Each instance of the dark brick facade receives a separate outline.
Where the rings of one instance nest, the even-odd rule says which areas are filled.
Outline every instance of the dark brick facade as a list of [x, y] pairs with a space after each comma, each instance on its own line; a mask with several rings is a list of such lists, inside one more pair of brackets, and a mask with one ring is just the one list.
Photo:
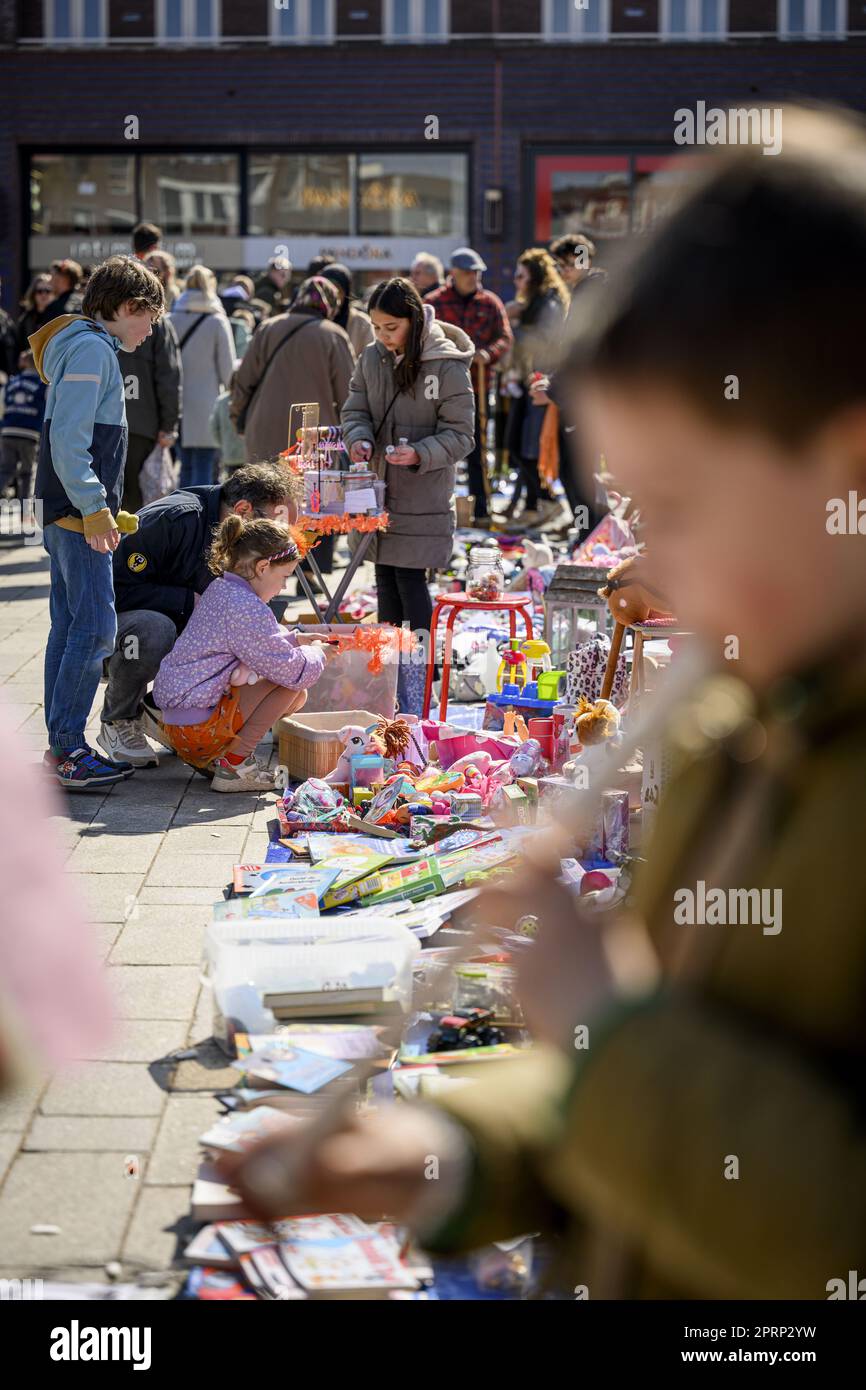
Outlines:
[[[491, 286], [503, 288], [530, 226], [533, 197], [526, 150], [671, 150], [675, 109], [702, 101], [714, 106], [748, 98], [749, 105], [799, 96], [838, 100], [858, 109], [866, 108], [865, 43], [740, 42], [727, 44], [639, 42], [619, 44], [565, 45], [514, 43], [393, 47], [361, 41], [303, 50], [255, 46], [234, 49], [106, 48], [96, 49], [0, 48], [0, 265], [7, 308], [14, 300], [25, 270], [25, 169], [28, 150], [84, 146], [130, 150], [122, 135], [125, 116], [136, 113], [140, 121], [140, 148], [188, 149], [315, 146], [395, 148], [424, 145], [424, 119], [431, 113], [439, 115], [441, 144], [466, 149], [470, 160], [470, 238], [489, 262]], [[506, 191], [506, 233], [501, 241], [487, 242], [482, 232], [483, 190], [496, 183]], [[111, 0], [112, 27], [123, 22], [123, 13], [143, 13], [153, 0]], [[340, 0], [340, 24], [348, 23], [349, 10], [377, 11], [376, 0]], [[499, 24], [516, 23], [525, 6], [500, 0]], [[236, 0], [233, 22], [259, 6]], [[496, 107], [497, 69], [502, 97], [502, 120], [497, 134]], [[35, 2], [21, 7], [29, 14], [42, 8]], [[651, 0], [635, 0], [634, 8], [647, 7]], [[746, 0], [730, 0], [732, 13]]]

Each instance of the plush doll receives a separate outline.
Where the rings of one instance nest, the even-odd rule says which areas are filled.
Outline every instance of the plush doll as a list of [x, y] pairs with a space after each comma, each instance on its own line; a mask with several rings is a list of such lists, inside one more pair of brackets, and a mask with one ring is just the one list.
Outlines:
[[331, 786], [349, 786], [351, 781], [351, 758], [368, 750], [369, 736], [365, 729], [360, 726], [343, 726], [337, 733], [344, 747], [336, 766], [323, 780]]
[[246, 684], [253, 685], [258, 682], [259, 677], [245, 662], [240, 662], [233, 670], [230, 677], [230, 685], [234, 687]]
[[508, 592], [524, 592], [528, 590], [544, 593], [546, 585], [542, 570], [555, 564], [550, 545], [526, 540], [524, 544], [524, 559], [523, 568], [508, 585]]
[[581, 696], [575, 711], [574, 720], [575, 733], [581, 745], [590, 746], [600, 744], [618, 735], [620, 724], [620, 713], [610, 701], [602, 698], [592, 702]]

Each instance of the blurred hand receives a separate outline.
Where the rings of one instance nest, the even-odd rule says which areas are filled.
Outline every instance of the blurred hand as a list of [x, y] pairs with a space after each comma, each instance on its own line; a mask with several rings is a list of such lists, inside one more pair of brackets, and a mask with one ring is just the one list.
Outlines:
[[387, 457], [387, 461], [391, 464], [398, 466], [410, 466], [417, 465], [420, 461], [419, 457], [415, 450], [410, 446], [401, 446], [396, 448]]
[[473, 359], [473, 365], [487, 365], [490, 360], [489, 354], [486, 350], [482, 349], [475, 352]]
[[113, 552], [117, 547], [120, 541], [121, 537], [119, 529], [114, 528], [105, 533], [87, 538], [89, 546], [95, 551], [102, 554]]
[[384, 1112], [349, 1113], [341, 1117], [334, 1128], [323, 1134], [315, 1122], [300, 1124], [291, 1135], [270, 1136], [243, 1154], [224, 1154], [216, 1162], [223, 1179], [241, 1193], [245, 1208], [240, 1215], [272, 1220], [306, 1212], [350, 1211], [364, 1219], [379, 1219], [385, 1214], [399, 1222], [406, 1219], [427, 1188], [426, 1173], [431, 1155], [440, 1156], [446, 1145], [438, 1118], [418, 1106], [401, 1105]]
[[548, 404], [552, 403], [551, 398], [548, 393], [548, 389], [550, 385], [550, 379], [546, 376], [532, 383], [530, 390], [531, 399], [534, 405]]
[[353, 463], [368, 461], [372, 455], [372, 445], [368, 442], [357, 442], [351, 446], [350, 453], [350, 458]]
[[157, 442], [161, 447], [170, 448], [176, 442], [177, 436], [176, 432], [172, 432], [160, 431], [157, 437]]
[[337, 653], [337, 649], [336, 645], [322, 642], [319, 640], [315, 640], [308, 644], [312, 650], [321, 652], [326, 662], [330, 661]]
[[557, 881], [558, 866], [527, 858], [520, 871], [500, 887], [487, 887], [471, 905], [471, 920], [481, 924], [481, 933], [494, 927], [512, 929], [522, 915], [537, 917], [539, 930], [533, 943], [514, 955], [518, 976], [518, 993], [528, 1027], [535, 1038], [571, 1050], [575, 1027], [604, 1011], [615, 995], [615, 983], [607, 954], [602, 944], [602, 932], [609, 919], [604, 914], [596, 917], [585, 909], [569, 888]]

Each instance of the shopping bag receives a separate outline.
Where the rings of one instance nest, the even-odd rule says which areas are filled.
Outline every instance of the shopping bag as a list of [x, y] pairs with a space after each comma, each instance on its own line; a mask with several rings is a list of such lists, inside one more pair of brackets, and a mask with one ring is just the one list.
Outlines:
[[139, 483], [143, 506], [174, 491], [177, 485], [176, 468], [169, 449], [157, 444], [145, 460], [140, 470]]

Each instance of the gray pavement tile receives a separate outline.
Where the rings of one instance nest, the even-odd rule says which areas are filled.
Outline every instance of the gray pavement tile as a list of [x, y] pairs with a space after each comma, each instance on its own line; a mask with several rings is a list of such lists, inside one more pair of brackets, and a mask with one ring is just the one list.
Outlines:
[[110, 961], [111, 965], [180, 965], [197, 964], [201, 961], [205, 922], [180, 924], [166, 919], [166, 909], [148, 907], [141, 908], [134, 918], [125, 924], [111, 952]]
[[188, 1020], [193, 1011], [199, 987], [199, 968], [190, 966], [118, 966], [108, 966], [108, 984], [120, 1017], [134, 1019], [171, 1020]]
[[113, 1151], [136, 1155], [151, 1152], [155, 1141], [158, 1122], [157, 1117], [120, 1117], [45, 1115], [37, 1115], [26, 1139], [24, 1150], [30, 1152], [68, 1151], [101, 1152]]
[[34, 1111], [47, 1078], [34, 1078], [0, 1097], [0, 1132], [19, 1132], [25, 1130]]
[[166, 1097], [145, 1066], [129, 1063], [96, 1061], [81, 1064], [53, 1080], [41, 1102], [40, 1111], [43, 1115], [107, 1116], [154, 1116], [161, 1112]]
[[1, 1132], [0, 1137], [0, 1182], [1, 1184], [18, 1151], [23, 1135], [19, 1132]]
[[113, 1039], [87, 1060], [152, 1063], [159, 1061], [171, 1053], [184, 1047], [188, 1033], [187, 1019], [171, 1020], [127, 1019], [117, 1020]]
[[128, 916], [145, 876], [141, 873], [106, 873], [94, 874], [81, 872], [69, 874], [70, 888], [78, 894], [92, 920], [100, 922], [123, 922]]
[[[139, 1193], [139, 1180], [125, 1176], [123, 1156], [116, 1153], [53, 1153], [22, 1153], [16, 1160], [0, 1195], [0, 1247], [5, 1262], [21, 1271], [53, 1268], [63, 1264], [101, 1265], [119, 1257], [122, 1239], [134, 1203]], [[57, 1225], [61, 1231], [56, 1235], [31, 1234], [33, 1224]]]
[[192, 1183], [186, 1186], [143, 1187], [122, 1250], [122, 1261], [142, 1268], [158, 1270], [170, 1268], [177, 1251], [181, 1252], [199, 1227], [190, 1220], [189, 1209]]
[[186, 1096], [170, 1095], [160, 1122], [158, 1134], [147, 1169], [146, 1185], [179, 1185], [188, 1187], [201, 1155], [199, 1137], [218, 1119], [222, 1108], [212, 1096]]

